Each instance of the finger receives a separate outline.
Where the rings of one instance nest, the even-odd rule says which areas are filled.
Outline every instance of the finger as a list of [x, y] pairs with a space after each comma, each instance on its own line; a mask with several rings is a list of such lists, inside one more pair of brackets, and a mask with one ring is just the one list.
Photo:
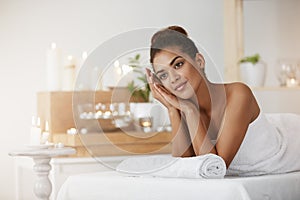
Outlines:
[[176, 97], [172, 94], [166, 89], [162, 86], [155, 83], [154, 86], [159, 93], [163, 98], [167, 100], [168, 99], [169, 99], [173, 97]]
[[180, 109], [180, 103], [177, 97], [175, 96], [167, 90], [167, 89], [160, 85], [156, 84], [154, 84], [155, 87], [161, 96], [168, 102], [173, 106], [177, 108], [178, 109]]
[[155, 87], [155, 84], [149, 84], [150, 89], [152, 92], [152, 94], [154, 98], [161, 97], [163, 96], [159, 93], [158, 88]]
[[147, 75], [150, 75], [151, 71], [148, 67], [145, 68], [146, 70]]
[[160, 79], [159, 79], [153, 72], [151, 77], [153, 78], [153, 82], [154, 82], [158, 84], [162, 85], [162, 83]]
[[151, 70], [148, 68], [146, 68], [146, 73], [147, 77], [150, 77], [151, 75]]
[[174, 95], [172, 93], [163, 86], [159, 84], [155, 83], [154, 82], [154, 86], [159, 90], [160, 90], [165, 93], [169, 95]]
[[146, 68], [146, 75], [147, 81], [150, 85], [151, 84], [153, 83], [153, 79], [152, 78], [150, 69]]

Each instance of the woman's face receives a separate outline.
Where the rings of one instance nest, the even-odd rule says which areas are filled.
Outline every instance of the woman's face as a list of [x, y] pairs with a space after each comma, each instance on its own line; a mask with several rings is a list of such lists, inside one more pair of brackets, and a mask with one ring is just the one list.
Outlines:
[[155, 73], [157, 77], [161, 82], [163, 86], [176, 96], [183, 99], [188, 99], [194, 96], [197, 90], [203, 79], [200, 70], [201, 64], [201, 62], [204, 66], [204, 59], [202, 63], [201, 60], [203, 58], [200, 54], [195, 57], [195, 59], [192, 59], [187, 55], [178, 51], [172, 51], [162, 50], [156, 54], [153, 61], [153, 65]]

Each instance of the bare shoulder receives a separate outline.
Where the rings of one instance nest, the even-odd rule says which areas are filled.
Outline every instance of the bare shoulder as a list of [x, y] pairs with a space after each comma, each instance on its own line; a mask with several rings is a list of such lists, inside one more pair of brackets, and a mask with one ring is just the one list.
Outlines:
[[246, 84], [239, 82], [234, 82], [236, 83], [231, 83], [226, 85], [227, 103], [227, 109], [228, 107], [231, 111], [233, 107], [234, 108], [234, 112], [241, 113], [247, 113], [249, 118], [252, 120], [257, 116], [260, 110], [256, 100], [251, 90]]
[[226, 85], [226, 92], [227, 96], [231, 98], [235, 98], [237, 96], [242, 96], [246, 97], [248, 96], [253, 97], [252, 91], [251, 90], [246, 84], [239, 82], [235, 82]]

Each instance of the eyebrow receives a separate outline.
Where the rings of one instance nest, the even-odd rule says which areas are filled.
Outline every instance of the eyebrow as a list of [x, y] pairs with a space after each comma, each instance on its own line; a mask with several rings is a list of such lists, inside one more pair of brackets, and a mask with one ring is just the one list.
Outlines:
[[[175, 56], [177, 57], [173, 58], [169, 64], [170, 66], [174, 64], [173, 63], [179, 58], [183, 58], [180, 56]], [[160, 70], [155, 73], [156, 74], [158, 74], [164, 71], [165, 70]]]
[[175, 56], [177, 57], [173, 58], [169, 65], [173, 65], [173, 64], [176, 60], [177, 59], [182, 57], [180, 56]]

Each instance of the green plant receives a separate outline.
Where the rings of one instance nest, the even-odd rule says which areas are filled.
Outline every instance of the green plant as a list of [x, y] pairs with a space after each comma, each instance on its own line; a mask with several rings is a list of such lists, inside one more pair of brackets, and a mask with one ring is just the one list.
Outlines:
[[252, 56], [248, 56], [243, 58], [238, 62], [242, 63], [249, 62], [253, 64], [254, 66], [260, 59], [260, 55], [259, 54], [255, 54]]
[[143, 85], [142, 87], [137, 86], [133, 79], [132, 81], [128, 83], [127, 87], [131, 93], [134, 97], [141, 98], [146, 102], [150, 101], [149, 100], [150, 93], [150, 89], [146, 76], [140, 63], [140, 54], [136, 54], [134, 57], [130, 57], [129, 60], [129, 66], [134, 70], [132, 71], [141, 75], [136, 78], [141, 81], [142, 81]]

